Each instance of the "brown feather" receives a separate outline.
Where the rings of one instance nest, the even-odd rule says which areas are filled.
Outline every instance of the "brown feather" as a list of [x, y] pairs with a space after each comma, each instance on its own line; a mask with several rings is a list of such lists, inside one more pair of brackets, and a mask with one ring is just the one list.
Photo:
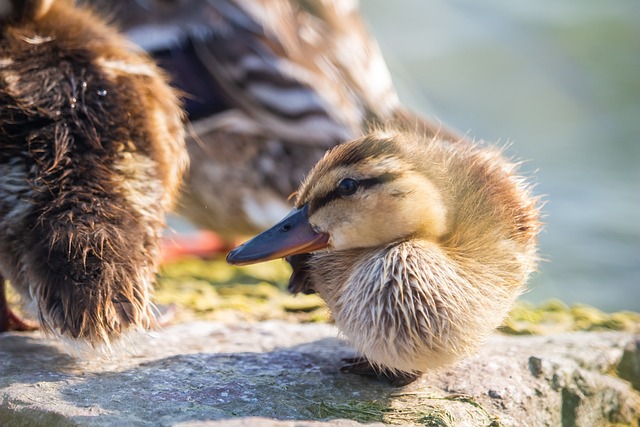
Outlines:
[[129, 329], [151, 327], [154, 317], [149, 299], [158, 258], [158, 239], [164, 223], [164, 212], [171, 207], [186, 164], [182, 115], [178, 100], [163, 74], [152, 62], [92, 12], [66, 1], [55, 1], [45, 13], [0, 26], [0, 180], [0, 271], [18, 291], [46, 329], [63, 337], [83, 340], [94, 346], [107, 345]]

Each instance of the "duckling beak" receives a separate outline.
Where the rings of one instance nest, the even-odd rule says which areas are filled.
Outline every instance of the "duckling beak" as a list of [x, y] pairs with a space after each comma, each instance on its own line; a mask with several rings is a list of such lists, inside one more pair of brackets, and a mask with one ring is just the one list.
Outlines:
[[302, 253], [306, 253], [321, 249], [328, 245], [329, 235], [325, 233], [317, 233], [308, 221], [308, 205], [302, 207], [294, 209], [282, 220], [274, 226], [234, 249], [225, 257], [228, 263], [236, 265], [246, 265]]

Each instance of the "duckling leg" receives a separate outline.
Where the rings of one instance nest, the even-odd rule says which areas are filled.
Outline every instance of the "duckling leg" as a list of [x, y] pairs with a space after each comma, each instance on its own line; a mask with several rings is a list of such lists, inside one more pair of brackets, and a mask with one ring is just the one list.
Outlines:
[[340, 369], [341, 372], [365, 376], [366, 377], [373, 378], [390, 383], [392, 386], [399, 387], [407, 385], [419, 378], [421, 373], [411, 372], [396, 371], [375, 366], [368, 361], [365, 357], [356, 357], [343, 359], [341, 360], [347, 364]]
[[0, 333], [8, 331], [28, 331], [37, 329], [37, 326], [29, 323], [18, 316], [9, 308], [5, 292], [5, 279], [0, 275]]

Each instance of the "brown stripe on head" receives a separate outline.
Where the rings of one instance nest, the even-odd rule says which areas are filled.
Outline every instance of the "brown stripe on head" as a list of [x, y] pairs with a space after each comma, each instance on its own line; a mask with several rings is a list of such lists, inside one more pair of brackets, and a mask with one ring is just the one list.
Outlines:
[[330, 153], [333, 158], [332, 162], [334, 166], [349, 166], [354, 165], [368, 159], [377, 158], [381, 158], [400, 155], [402, 150], [398, 143], [394, 140], [390, 134], [382, 133], [372, 133], [359, 139], [357, 144], [344, 144], [333, 149]]

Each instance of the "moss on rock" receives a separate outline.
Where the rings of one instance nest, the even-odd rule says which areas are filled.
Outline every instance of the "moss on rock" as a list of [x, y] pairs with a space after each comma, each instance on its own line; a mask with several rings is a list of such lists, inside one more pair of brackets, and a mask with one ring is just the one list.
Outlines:
[[173, 304], [179, 307], [177, 320], [182, 321], [196, 318], [214, 320], [239, 320], [253, 321], [278, 319], [302, 322], [329, 322], [329, 316], [323, 301], [316, 295], [290, 295], [286, 289], [291, 269], [285, 262], [278, 260], [260, 264], [242, 267], [229, 266], [223, 259], [205, 260], [198, 258], [186, 258], [164, 266], [159, 274], [155, 300], [160, 304]]
[[518, 302], [500, 329], [503, 333], [515, 335], [540, 335], [573, 331], [617, 331], [640, 332], [640, 313], [626, 311], [609, 314], [590, 306], [579, 304], [570, 307], [558, 300], [551, 300], [537, 306], [525, 301]]

